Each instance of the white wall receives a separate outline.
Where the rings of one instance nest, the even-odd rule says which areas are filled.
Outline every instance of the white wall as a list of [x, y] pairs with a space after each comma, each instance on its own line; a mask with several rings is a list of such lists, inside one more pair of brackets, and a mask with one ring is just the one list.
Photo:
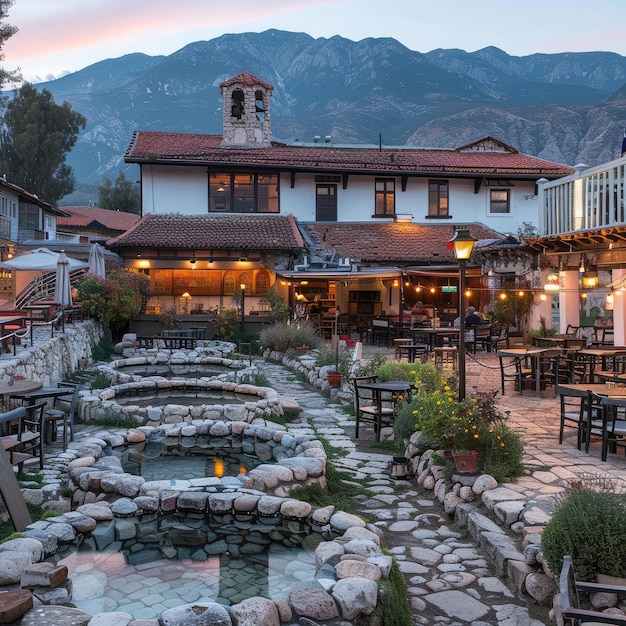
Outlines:
[[[415, 223], [436, 224], [482, 222], [498, 232], [516, 234], [522, 223], [529, 222], [536, 225], [538, 218], [538, 201], [534, 193], [534, 182], [516, 182], [511, 189], [511, 214], [489, 214], [489, 187], [482, 186], [478, 194], [474, 193], [474, 181], [450, 178], [450, 219], [426, 219], [428, 208], [428, 179], [409, 179], [405, 192], [401, 191], [401, 178], [396, 177], [396, 214], [412, 214]], [[143, 166], [142, 174], [143, 212], [159, 213], [206, 214], [208, 210], [208, 181], [206, 167], [168, 166]], [[341, 182], [337, 183], [337, 221], [342, 222], [371, 220], [375, 209], [374, 176], [362, 176], [350, 175], [346, 190]], [[315, 221], [316, 186], [314, 173], [297, 173], [295, 187], [291, 188], [291, 174], [282, 174], [280, 182], [280, 199], [281, 215], [292, 214], [300, 221]]]
[[186, 215], [206, 214], [208, 210], [208, 177], [206, 167], [166, 166], [142, 166], [142, 197], [143, 213], [180, 213]]

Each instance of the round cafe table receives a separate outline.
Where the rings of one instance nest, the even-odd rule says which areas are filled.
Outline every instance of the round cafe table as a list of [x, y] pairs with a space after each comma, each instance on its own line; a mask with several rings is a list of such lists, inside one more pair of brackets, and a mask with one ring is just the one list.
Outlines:
[[[23, 379], [19, 380], [12, 380], [7, 383], [0, 383], [0, 395], [2, 398], [2, 411], [8, 411], [12, 408], [9, 401], [9, 396], [13, 394], [27, 393], [35, 391], [39, 389], [43, 386], [42, 382], [32, 380]], [[8, 424], [0, 423], [0, 434], [9, 426]]]

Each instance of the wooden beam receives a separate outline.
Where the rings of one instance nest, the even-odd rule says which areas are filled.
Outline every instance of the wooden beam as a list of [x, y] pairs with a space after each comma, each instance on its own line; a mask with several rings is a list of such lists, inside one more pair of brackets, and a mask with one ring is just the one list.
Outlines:
[[3, 446], [0, 446], [0, 493], [7, 509], [14, 527], [17, 532], [23, 531], [28, 525], [32, 523], [32, 520], [15, 474], [11, 465], [9, 457]]

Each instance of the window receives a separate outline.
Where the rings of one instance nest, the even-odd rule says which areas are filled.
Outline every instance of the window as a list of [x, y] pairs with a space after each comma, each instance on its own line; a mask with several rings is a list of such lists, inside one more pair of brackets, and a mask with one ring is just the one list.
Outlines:
[[449, 185], [448, 181], [444, 181], [430, 180], [429, 185], [428, 212], [428, 218], [446, 218], [450, 217], [449, 212]]
[[210, 176], [209, 193], [209, 212], [256, 213], [279, 213], [279, 180], [277, 174], [260, 174], [226, 173], [212, 172]]
[[14, 219], [17, 217], [17, 202], [14, 200], [5, 196], [1, 196], [0, 209], [0, 213], [2, 216]]
[[31, 229], [40, 229], [40, 212], [38, 206], [24, 206], [19, 213], [18, 223], [20, 228]]
[[245, 112], [245, 105], [244, 94], [241, 89], [236, 89], [232, 91], [231, 100], [231, 117], [241, 120]]
[[375, 179], [375, 216], [393, 216], [395, 213], [395, 179]]
[[510, 190], [506, 189], [490, 189], [490, 205], [489, 212], [492, 214], [510, 214]]

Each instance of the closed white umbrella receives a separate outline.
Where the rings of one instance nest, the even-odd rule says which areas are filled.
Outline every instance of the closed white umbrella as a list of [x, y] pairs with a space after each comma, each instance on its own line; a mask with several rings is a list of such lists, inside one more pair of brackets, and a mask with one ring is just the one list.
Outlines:
[[70, 279], [70, 265], [67, 257], [63, 251], [58, 256], [56, 271], [56, 276], [54, 300], [56, 305], [62, 308], [72, 307], [72, 299]]
[[101, 246], [97, 242], [91, 246], [89, 257], [89, 266], [88, 270], [90, 274], [101, 278], [105, 278], [105, 263], [104, 252]]

